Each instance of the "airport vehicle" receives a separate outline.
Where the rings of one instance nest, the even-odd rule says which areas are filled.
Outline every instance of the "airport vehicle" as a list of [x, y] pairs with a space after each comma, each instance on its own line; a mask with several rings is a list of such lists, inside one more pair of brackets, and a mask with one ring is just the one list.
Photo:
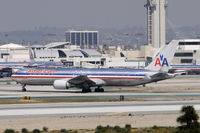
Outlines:
[[14, 72], [24, 67], [24, 66], [28, 66], [29, 63], [27, 62], [0, 62], [0, 78], [6, 77], [10, 77], [12, 74]]
[[71, 87], [76, 87], [82, 89], [82, 92], [91, 92], [91, 87], [97, 87], [94, 92], [103, 92], [104, 90], [101, 86], [131, 86], [142, 85], [144, 86], [149, 83], [167, 79], [175, 77], [177, 73], [167, 73], [170, 68], [170, 63], [174, 56], [176, 49], [178, 45], [178, 41], [174, 40], [170, 44], [166, 45], [158, 52], [156, 56], [150, 64], [144, 69], [126, 69], [104, 68], [31, 68], [21, 69], [11, 76], [13, 80], [23, 85], [21, 90], [26, 91], [25, 85], [53, 85], [55, 89], [67, 89]]

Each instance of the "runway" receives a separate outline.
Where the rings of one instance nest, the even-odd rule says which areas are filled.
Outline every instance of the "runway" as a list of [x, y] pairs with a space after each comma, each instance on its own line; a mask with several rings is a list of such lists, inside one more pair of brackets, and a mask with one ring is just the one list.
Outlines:
[[7, 117], [14, 116], [18, 117], [35, 116], [41, 116], [62, 115], [66, 115], [71, 116], [78, 115], [91, 116], [89, 115], [96, 116], [103, 115], [134, 114], [160, 114], [167, 113], [165, 114], [174, 113], [178, 113], [183, 105], [194, 105], [195, 109], [199, 111], [200, 111], [200, 100], [195, 100], [197, 101], [154, 101], [132, 102], [96, 102], [72, 103], [52, 103], [30, 104], [15, 104], [9, 105], [11, 104], [0, 105], [0, 117]]

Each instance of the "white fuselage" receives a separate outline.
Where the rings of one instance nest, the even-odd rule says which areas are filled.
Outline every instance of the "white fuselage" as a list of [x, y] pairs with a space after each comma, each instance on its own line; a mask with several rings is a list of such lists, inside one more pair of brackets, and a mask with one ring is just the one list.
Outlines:
[[113, 68], [105, 69], [99, 69], [95, 68], [91, 69], [83, 68], [31, 68], [27, 69], [23, 69], [12, 75], [12, 79], [19, 83], [23, 84], [32, 85], [53, 85], [54, 80], [63, 79], [71, 79], [81, 75], [85, 75], [90, 79], [100, 79], [104, 81], [105, 82], [104, 86], [131, 86], [149, 83], [152, 82], [151, 76], [157, 73], [158, 72], [141, 69], [111, 69]]

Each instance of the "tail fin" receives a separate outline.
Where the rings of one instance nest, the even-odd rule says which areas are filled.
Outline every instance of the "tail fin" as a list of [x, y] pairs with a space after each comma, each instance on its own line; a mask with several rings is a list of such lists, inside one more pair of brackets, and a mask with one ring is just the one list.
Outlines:
[[120, 57], [125, 57], [125, 56], [121, 51], [120, 53]]
[[35, 62], [34, 59], [33, 51], [32, 50], [30, 46], [29, 47], [29, 56], [30, 62]]
[[146, 67], [146, 69], [156, 71], [165, 71], [165, 72], [169, 70], [170, 68], [170, 64], [172, 61], [175, 53], [178, 46], [179, 41], [175, 40], [171, 41], [168, 45], [163, 46], [153, 59], [151, 63]]

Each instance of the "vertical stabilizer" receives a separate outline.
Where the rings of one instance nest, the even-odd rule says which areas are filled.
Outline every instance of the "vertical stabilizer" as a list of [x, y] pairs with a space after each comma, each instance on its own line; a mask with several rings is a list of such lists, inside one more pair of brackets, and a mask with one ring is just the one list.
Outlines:
[[34, 59], [33, 51], [29, 45], [29, 56], [30, 62], [35, 62]]
[[167, 72], [170, 68], [170, 65], [173, 59], [175, 53], [178, 46], [179, 41], [175, 40], [171, 41], [168, 45], [163, 46], [153, 59], [151, 63], [146, 67], [146, 69], [154, 71], [163, 71]]

